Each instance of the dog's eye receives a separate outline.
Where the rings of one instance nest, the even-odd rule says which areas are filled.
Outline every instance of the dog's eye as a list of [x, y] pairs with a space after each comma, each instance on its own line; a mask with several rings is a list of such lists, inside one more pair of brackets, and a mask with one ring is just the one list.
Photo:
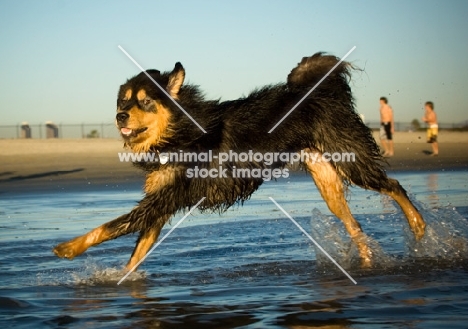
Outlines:
[[144, 103], [142, 104], [146, 106], [150, 104], [151, 102], [152, 101], [148, 98], [146, 98], [141, 102]]

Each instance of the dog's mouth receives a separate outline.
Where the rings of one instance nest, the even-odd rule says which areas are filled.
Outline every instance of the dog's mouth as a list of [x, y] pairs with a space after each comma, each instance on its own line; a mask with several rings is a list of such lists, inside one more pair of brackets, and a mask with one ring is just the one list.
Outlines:
[[124, 127], [120, 128], [121, 135], [127, 138], [135, 137], [141, 133], [142, 133], [148, 129], [147, 127], [144, 128], [134, 129]]

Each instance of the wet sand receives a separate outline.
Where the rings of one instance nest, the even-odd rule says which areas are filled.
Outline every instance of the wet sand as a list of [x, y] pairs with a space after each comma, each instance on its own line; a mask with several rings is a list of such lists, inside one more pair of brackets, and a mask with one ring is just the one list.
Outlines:
[[[463, 169], [468, 169], [468, 133], [462, 132], [451, 132], [441, 131], [438, 138], [439, 142], [439, 155], [435, 157], [430, 156], [432, 149], [430, 144], [426, 143], [426, 131], [421, 132], [397, 132], [394, 137], [395, 154], [392, 158], [387, 158], [388, 162], [387, 168], [389, 172], [396, 171], [404, 171], [408, 170], [415, 171], [443, 171]], [[374, 132], [374, 137], [380, 146], [379, 136], [378, 132]]]
[[[1, 153], [0, 158], [0, 195], [13, 191], [21, 192], [34, 191], [49, 191], [54, 192], [73, 189], [102, 188], [109, 189], [142, 186], [144, 177], [141, 171], [133, 167], [131, 163], [119, 162], [118, 153], [124, 151], [121, 141], [112, 139], [33, 140], [0, 140]], [[442, 131], [439, 136], [440, 155], [436, 157], [429, 156], [431, 149], [430, 145], [425, 142], [425, 132], [397, 132], [395, 136], [395, 156], [388, 159], [388, 171], [445, 171], [463, 169], [468, 169], [468, 133]], [[373, 137], [378, 138], [377, 131]]]

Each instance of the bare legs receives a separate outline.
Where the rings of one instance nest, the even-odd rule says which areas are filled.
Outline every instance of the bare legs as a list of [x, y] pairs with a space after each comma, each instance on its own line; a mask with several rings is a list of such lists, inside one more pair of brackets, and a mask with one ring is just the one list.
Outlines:
[[437, 156], [439, 152], [438, 143], [436, 140], [435, 142], [431, 143], [433, 154], [432, 152], [432, 156]]
[[394, 155], [394, 145], [393, 140], [381, 139], [381, 144], [384, 150], [384, 152], [383, 156], [386, 157], [390, 157]]

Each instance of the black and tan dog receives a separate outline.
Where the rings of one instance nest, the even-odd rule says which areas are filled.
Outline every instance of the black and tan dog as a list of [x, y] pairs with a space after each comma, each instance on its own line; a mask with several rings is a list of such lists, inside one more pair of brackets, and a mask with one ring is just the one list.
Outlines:
[[[352, 216], [344, 195], [346, 186], [352, 184], [389, 195], [400, 205], [416, 238], [423, 238], [426, 225], [418, 211], [409, 200], [405, 191], [397, 181], [387, 177], [378, 148], [369, 129], [355, 112], [352, 94], [348, 83], [351, 67], [349, 63], [341, 63], [271, 134], [269, 130], [339, 61], [336, 57], [319, 53], [310, 57], [305, 57], [289, 74], [287, 82], [261, 88], [238, 100], [222, 102], [205, 100], [199, 89], [192, 85], [184, 85], [185, 71], [181, 64], [177, 63], [173, 71], [161, 74], [158, 70], [147, 70], [148, 74], [166, 90], [167, 94], [161, 91], [143, 72], [127, 81], [120, 89], [118, 96], [116, 122], [126, 146], [134, 152], [204, 152], [208, 150], [215, 152], [246, 152], [250, 150], [257, 152], [299, 152], [303, 150], [322, 153], [349, 152], [355, 153], [355, 162], [318, 162], [306, 161], [302, 164], [308, 170], [329, 208], [342, 222], [358, 247], [363, 265], [371, 265], [372, 253], [366, 244], [360, 225]], [[196, 166], [203, 168], [219, 168], [217, 161], [200, 163], [160, 162], [140, 162], [135, 164], [146, 171], [145, 196], [132, 211], [98, 227], [84, 235], [58, 245], [53, 250], [57, 256], [72, 259], [92, 246], [123, 235], [136, 232], [140, 234], [134, 251], [126, 267], [132, 269], [156, 241], [163, 226], [177, 211], [189, 209], [205, 196], [199, 207], [203, 210], [223, 211], [238, 202], [243, 203], [263, 183], [263, 179], [233, 177], [232, 168], [283, 168], [287, 164], [278, 160], [269, 166], [263, 162], [235, 162], [225, 163], [229, 177], [211, 178], [187, 178], [187, 170]], [[173, 102], [168, 94], [207, 131], [203, 133]]]

